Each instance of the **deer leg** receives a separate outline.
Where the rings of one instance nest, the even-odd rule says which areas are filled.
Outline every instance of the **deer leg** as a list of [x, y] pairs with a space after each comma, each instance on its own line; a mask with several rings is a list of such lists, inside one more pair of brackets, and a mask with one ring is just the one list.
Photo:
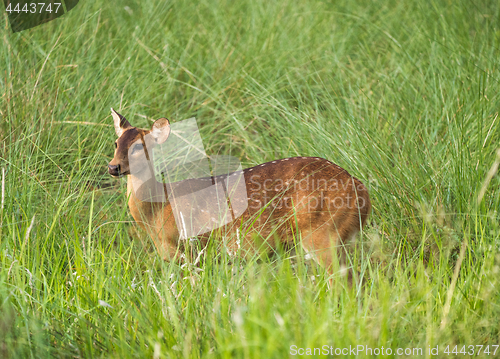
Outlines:
[[330, 274], [329, 285], [330, 289], [333, 284], [333, 278], [337, 267], [341, 276], [347, 275], [348, 286], [351, 287], [353, 282], [353, 273], [352, 268], [349, 268], [347, 261], [347, 249], [340, 237], [338, 232], [326, 226], [307, 233], [302, 233], [301, 245], [305, 252], [309, 255]]

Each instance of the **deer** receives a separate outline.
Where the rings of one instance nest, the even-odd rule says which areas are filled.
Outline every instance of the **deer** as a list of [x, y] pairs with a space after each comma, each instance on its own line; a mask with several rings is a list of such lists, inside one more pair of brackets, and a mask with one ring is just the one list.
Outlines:
[[[197, 236], [203, 247], [213, 240], [219, 249], [225, 248], [230, 253], [237, 253], [244, 257], [255, 255], [264, 251], [272, 252], [278, 248], [300, 246], [306, 254], [326, 270], [329, 276], [333, 278], [335, 260], [348, 275], [348, 282], [352, 283], [353, 270], [347, 269], [345, 248], [354, 242], [357, 234], [364, 228], [371, 210], [371, 204], [367, 188], [361, 181], [349, 174], [346, 170], [324, 158], [299, 156], [274, 160], [241, 170], [240, 177], [245, 185], [243, 195], [247, 202], [236, 218], [232, 217], [222, 226]], [[184, 180], [177, 183], [166, 183], [155, 176], [142, 174], [154, 171], [149, 161], [151, 149], [166, 143], [171, 136], [171, 125], [168, 119], [162, 117], [153, 123], [151, 129], [142, 129], [131, 125], [126, 118], [111, 108], [116, 136], [114, 158], [108, 163], [108, 172], [114, 178], [127, 176], [127, 193], [129, 210], [136, 223], [151, 237], [161, 258], [167, 261], [181, 261], [185, 248], [182, 239], [182, 229], [174, 215], [176, 205], [164, 195], [167, 187], [189, 182], [189, 188], [195, 191], [217, 183], [218, 178], [210, 177]], [[144, 196], [137, 187], [149, 189], [150, 196]], [[135, 166], [143, 167], [135, 171], [131, 170], [133, 162]], [[202, 220], [211, 220], [200, 212]], [[163, 200], [155, 200], [154, 196], [161, 196]]]

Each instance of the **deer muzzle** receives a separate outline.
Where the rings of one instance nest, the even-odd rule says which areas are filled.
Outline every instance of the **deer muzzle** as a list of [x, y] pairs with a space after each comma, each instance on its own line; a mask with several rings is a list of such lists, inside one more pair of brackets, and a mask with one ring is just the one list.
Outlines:
[[115, 177], [119, 177], [121, 175], [120, 170], [120, 165], [114, 165], [108, 164], [108, 172], [111, 176]]

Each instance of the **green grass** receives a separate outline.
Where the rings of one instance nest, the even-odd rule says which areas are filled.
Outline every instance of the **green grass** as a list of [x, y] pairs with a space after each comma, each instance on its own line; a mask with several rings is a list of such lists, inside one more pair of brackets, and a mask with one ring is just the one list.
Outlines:
[[[495, 1], [288, 1], [135, 1], [109, 2], [85, 0], [64, 17], [24, 32], [11, 34], [5, 15], [0, 35], [0, 171], [4, 171], [4, 197], [0, 211], [0, 357], [214, 357], [279, 358], [291, 356], [291, 347], [345, 347], [360, 345], [376, 348], [424, 348], [422, 357], [430, 357], [428, 349], [438, 346], [440, 358], [446, 346], [490, 345], [490, 356], [500, 341], [500, 217], [500, 177], [492, 175], [500, 159], [499, 78], [500, 50], [500, 3]], [[134, 226], [126, 204], [125, 182], [109, 178], [105, 168], [113, 153], [114, 132], [109, 107], [118, 108], [135, 125], [145, 127], [163, 115], [173, 121], [197, 117], [208, 154], [236, 155], [246, 167], [270, 160], [299, 155], [324, 157], [347, 169], [368, 186], [374, 209], [351, 262], [366, 282], [346, 290], [339, 275], [328, 291], [326, 274], [312, 263], [283, 254], [270, 259], [228, 262], [228, 258], [208, 251], [200, 270], [162, 262]]]

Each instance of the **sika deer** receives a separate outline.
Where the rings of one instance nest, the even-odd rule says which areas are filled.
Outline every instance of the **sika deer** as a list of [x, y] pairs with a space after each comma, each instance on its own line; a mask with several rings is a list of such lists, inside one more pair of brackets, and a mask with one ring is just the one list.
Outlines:
[[[325, 159], [314, 157], [296, 157], [277, 160], [242, 170], [242, 179], [245, 183], [247, 205], [241, 214], [222, 227], [223, 235], [212, 236], [213, 240], [224, 241], [228, 251], [235, 253], [239, 250], [242, 255], [251, 255], [262, 249], [262, 244], [271, 251], [280, 245], [293, 244], [295, 237], [305, 251], [332, 274], [334, 256], [337, 251], [341, 263], [345, 264], [344, 244], [349, 243], [365, 224], [371, 209], [371, 205], [367, 189], [362, 183], [340, 167]], [[142, 173], [153, 171], [148, 150], [168, 140], [171, 130], [170, 122], [164, 118], [155, 121], [150, 131], [132, 127], [126, 119], [112, 109], [115, 129], [118, 137], [113, 160], [108, 165], [109, 173], [114, 177], [128, 176], [127, 194], [130, 211], [136, 222], [150, 235], [164, 260], [177, 260], [180, 254], [180, 239], [182, 228], [177, 227], [171, 201], [157, 201], [151, 198], [164, 195], [168, 186], [174, 186], [178, 183], [164, 183], [149, 175], [143, 178]], [[204, 180], [211, 186], [221, 178], [208, 177], [183, 181], [194, 191], [201, 189]], [[139, 162], [140, 171], [131, 172], [130, 161], [145, 155]], [[154, 194], [150, 197], [146, 197], [134, 188], [138, 183]], [[210, 231], [198, 236], [203, 245], [208, 242]], [[204, 217], [200, 210], [201, 220], [211, 221]]]

